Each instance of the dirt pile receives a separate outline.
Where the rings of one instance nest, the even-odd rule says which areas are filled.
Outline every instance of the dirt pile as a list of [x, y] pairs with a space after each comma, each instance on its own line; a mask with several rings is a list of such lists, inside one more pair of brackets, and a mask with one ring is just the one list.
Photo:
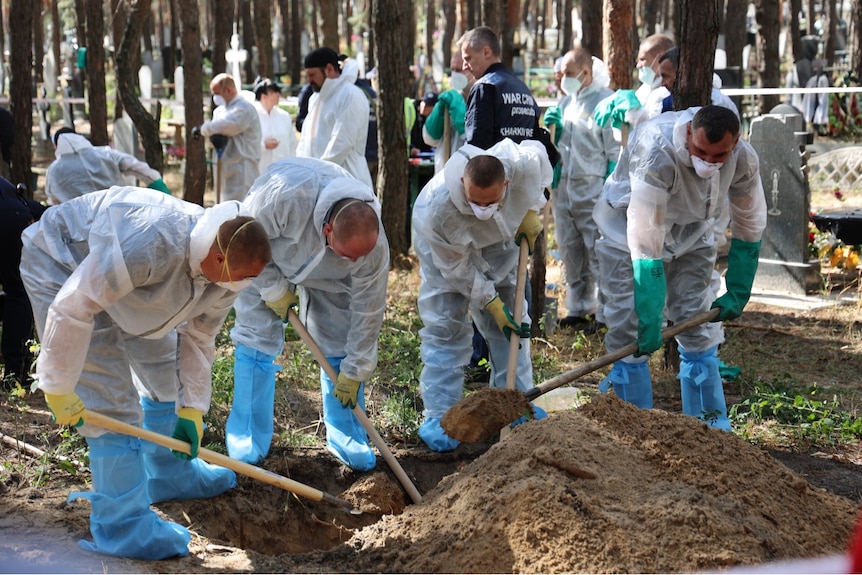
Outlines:
[[813, 486], [757, 448], [728, 433], [713, 430], [694, 418], [664, 412], [639, 410], [611, 396], [600, 396], [577, 411], [552, 414], [548, 419], [521, 425], [509, 438], [454, 475], [448, 477], [419, 504], [357, 532], [344, 549], [334, 551], [351, 571], [410, 572], [685, 572], [842, 552], [857, 515], [854, 503]]

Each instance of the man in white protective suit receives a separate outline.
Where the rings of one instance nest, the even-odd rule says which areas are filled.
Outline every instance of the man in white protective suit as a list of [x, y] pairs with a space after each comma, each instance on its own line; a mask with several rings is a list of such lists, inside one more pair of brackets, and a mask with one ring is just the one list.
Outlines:
[[284, 346], [284, 326], [290, 309], [295, 307], [310, 333], [338, 374], [337, 381], [331, 381], [322, 368], [320, 375], [327, 448], [337, 459], [354, 470], [367, 471], [377, 466], [366, 432], [350, 408], [357, 406], [364, 410], [364, 385], [377, 366], [377, 342], [384, 314], [389, 265], [389, 246], [380, 219], [380, 206], [372, 189], [335, 164], [311, 158], [288, 158], [274, 165], [257, 181], [244, 202], [251, 214], [263, 225], [272, 244], [273, 259], [253, 284], [240, 295], [235, 305], [237, 321], [230, 335], [235, 343], [234, 401], [226, 427], [228, 452], [233, 458], [255, 463], [267, 455], [272, 440], [275, 375], [279, 368], [274, 362]]
[[[214, 496], [236, 485], [234, 472], [196, 460], [203, 433], [203, 416], [209, 409], [215, 338], [239, 291], [264, 268], [271, 254], [265, 231], [234, 201], [207, 209], [154, 191], [132, 187], [117, 187], [84, 195], [52, 208], [23, 232], [21, 275], [31, 302], [41, 346], [35, 376], [57, 423], [75, 426], [87, 440], [93, 485], [90, 493], [73, 493], [69, 499], [83, 497], [91, 501], [90, 528], [93, 540], [79, 543], [86, 549], [110, 555], [155, 560], [188, 553], [189, 533], [185, 527], [160, 519], [149, 507], [156, 500]], [[191, 443], [191, 454], [172, 455], [170, 450], [87, 423], [90, 411], [173, 437]], [[147, 387], [139, 397], [133, 374]]]
[[[470, 317], [488, 343], [492, 387], [505, 388], [507, 378], [510, 334], [521, 336], [516, 381], [517, 390], [525, 391], [533, 387], [530, 353], [530, 318], [526, 314], [521, 325], [515, 324], [510, 311], [514, 306], [520, 242], [526, 240], [531, 251], [542, 228], [538, 215], [545, 202], [544, 189], [551, 181], [552, 172], [544, 146], [537, 141], [525, 140], [519, 144], [506, 138], [486, 150], [468, 144], [456, 151], [443, 170], [427, 184], [417, 198], [412, 214], [413, 242], [421, 267], [418, 307], [424, 326], [420, 331], [422, 367], [420, 389], [424, 404], [424, 419], [418, 434], [431, 450], [441, 452], [454, 450], [460, 443], [446, 434], [440, 423], [445, 412], [461, 399], [465, 377], [464, 369], [471, 357], [472, 328]], [[540, 408], [534, 407], [536, 419], [546, 415]]]
[[[601, 234], [596, 246], [606, 322], [605, 346], [609, 354], [637, 340], [638, 352], [617, 362], [599, 387], [602, 392], [612, 387], [620, 398], [644, 409], [653, 407], [648, 355], [661, 347], [664, 309], [675, 324], [716, 307], [720, 308], [718, 320], [695, 327], [677, 336], [681, 362], [679, 375], [683, 413], [706, 420], [711, 426], [730, 431], [716, 348], [724, 340], [720, 322], [738, 317], [749, 299], [757, 267], [762, 233], [766, 224], [766, 204], [760, 177], [758, 157], [752, 147], [739, 136], [739, 120], [734, 112], [724, 107], [714, 105], [663, 114], [635, 128], [616, 168], [606, 182], [593, 214]], [[710, 282], [716, 259], [715, 221], [729, 199], [732, 237], [725, 280], [727, 293], [718, 298]]]

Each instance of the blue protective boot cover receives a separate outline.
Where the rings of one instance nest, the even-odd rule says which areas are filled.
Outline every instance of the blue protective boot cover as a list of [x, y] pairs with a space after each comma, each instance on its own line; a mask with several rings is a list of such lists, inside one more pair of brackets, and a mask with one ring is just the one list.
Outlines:
[[[321, 369], [321, 387], [322, 391], [324, 423], [326, 428], [327, 449], [338, 459], [353, 470], [360, 471], [368, 471], [376, 467], [376, 456], [368, 442], [367, 433], [350, 408], [345, 408], [333, 394], [334, 385], [323, 369]], [[358, 408], [364, 410], [364, 383], [359, 387], [357, 403]], [[328, 359], [337, 372], [343, 358], [333, 358]]]
[[460, 442], [448, 436], [443, 429], [439, 418], [427, 418], [421, 425], [418, 430], [418, 435], [431, 450], [437, 452], [448, 452], [454, 450], [459, 446]]
[[83, 549], [109, 555], [149, 560], [159, 560], [188, 554], [188, 547], [191, 537], [187, 529], [175, 523], [162, 520], [150, 509], [148, 497], [147, 478], [142, 458], [140, 439], [118, 434], [107, 434], [97, 438], [87, 438], [93, 485], [93, 492], [75, 492], [70, 494], [68, 502], [81, 497], [91, 501], [90, 528], [93, 541], [80, 540], [79, 544]]
[[[181, 459], [173, 455], [169, 449], [149, 442], [143, 442], [143, 460], [147, 471], [150, 502], [154, 503], [174, 499], [188, 499], [214, 497], [236, 486], [236, 475], [233, 471], [220, 466], [212, 465], [197, 458], [189, 460]], [[162, 435], [171, 436], [177, 421], [174, 402], [158, 402], [145, 398], [141, 398], [144, 415], [143, 428]]]
[[646, 362], [632, 363], [617, 361], [613, 366], [608, 376], [601, 381], [599, 387], [600, 392], [605, 393], [612, 384], [615, 393], [621, 399], [643, 409], [652, 409], [653, 403], [652, 388], [649, 367]]
[[275, 357], [238, 343], [235, 348], [234, 381], [234, 394], [232, 407], [226, 425], [226, 441], [229, 457], [251, 464], [259, 462], [267, 455], [271, 444], [273, 432], [275, 375], [282, 368], [274, 363]]
[[728, 417], [722, 382], [719, 369], [720, 362], [717, 356], [717, 345], [705, 351], [699, 352], [692, 352], [684, 350], [680, 347], [680, 369], [678, 377], [681, 384], [681, 394], [683, 413], [702, 419], [710, 426], [731, 432], [731, 425]]
[[547, 412], [543, 409], [531, 403], [533, 411], [532, 416], [527, 416], [525, 415], [520, 417], [510, 424], [510, 427], [513, 428], [526, 422], [532, 420], [539, 420], [543, 419], [547, 417]]

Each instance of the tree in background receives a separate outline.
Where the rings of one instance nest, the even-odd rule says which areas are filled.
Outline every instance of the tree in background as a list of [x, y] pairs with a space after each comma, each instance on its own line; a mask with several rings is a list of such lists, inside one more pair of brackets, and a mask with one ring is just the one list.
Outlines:
[[87, 37], [86, 41], [87, 49], [87, 82], [89, 86], [87, 92], [90, 126], [90, 141], [95, 146], [108, 145], [107, 116], [107, 100], [105, 74], [105, 53], [103, 43], [105, 24], [102, 0], [86, 0], [87, 22]]
[[159, 131], [160, 108], [157, 104], [155, 117], [148, 112], [139, 99], [137, 81], [137, 70], [132, 61], [132, 54], [137, 54], [140, 49], [141, 36], [151, 4], [150, 0], [135, 0], [128, 3], [128, 17], [123, 38], [115, 57], [117, 81], [116, 85], [124, 106], [139, 134], [145, 153], [145, 161], [154, 169], [161, 173], [163, 169], [163, 153]]
[[[32, 99], [34, 95], [32, 80], [32, 35], [33, 13], [31, 0], [11, 0], [9, 21], [11, 45], [17, 48], [11, 51], [10, 72], [10, 97], [11, 111], [15, 125], [15, 135], [11, 153], [10, 169], [13, 184], [24, 183], [30, 188], [31, 182], [31, 162], [32, 112]], [[28, 190], [32, 198], [33, 189]]]
[[[780, 25], [776, 16], [779, 12], [779, 0], [756, 0], [756, 20], [760, 28], [759, 33], [761, 45], [761, 54], [762, 62], [758, 63], [760, 67], [760, 77], [762, 87], [777, 87], [781, 86], [780, 70], [779, 45]], [[780, 102], [780, 96], [776, 95], [760, 96], [760, 114], [766, 114]]]
[[201, 88], [203, 82], [200, 23], [200, 15], [197, 0], [177, 0], [181, 22], [181, 44], [183, 55], [185, 128], [186, 161], [183, 185], [183, 200], [203, 205], [204, 194], [207, 176], [204, 140], [191, 137], [191, 128], [203, 124], [203, 96]]
[[632, 70], [634, 63], [634, 52], [632, 38], [634, 26], [634, 19], [633, 0], [606, 0], [604, 8], [603, 23], [605, 43], [604, 48], [604, 62], [608, 69], [611, 79], [610, 88], [615, 89], [628, 89], [632, 87]]
[[412, 59], [411, 44], [405, 42], [405, 34], [408, 28], [405, 24], [413, 15], [411, 0], [375, 0], [374, 5], [374, 15], [379, 87], [378, 102], [379, 171], [377, 183], [378, 194], [382, 205], [382, 220], [389, 241], [392, 266], [403, 269], [410, 267], [409, 261], [406, 257], [410, 244], [406, 234], [406, 224], [408, 195], [408, 150], [404, 116], [405, 72]]
[[713, 81], [714, 57], [720, 26], [717, 1], [713, 0], [682, 0], [681, 5], [680, 37], [677, 43], [680, 49], [680, 58], [673, 93], [674, 110], [686, 109], [693, 106], [702, 106], [711, 103], [711, 92]]

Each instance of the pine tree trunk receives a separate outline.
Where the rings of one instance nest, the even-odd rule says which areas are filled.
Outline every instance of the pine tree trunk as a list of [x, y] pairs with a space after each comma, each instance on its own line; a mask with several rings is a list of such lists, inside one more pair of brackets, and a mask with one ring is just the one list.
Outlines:
[[10, 51], [10, 102], [15, 128], [15, 133], [11, 151], [10, 167], [13, 184], [24, 183], [28, 188], [32, 198], [31, 180], [32, 99], [34, 92], [32, 78], [31, 56], [33, 11], [31, 0], [11, 0], [9, 15], [10, 45], [23, 48]]
[[604, 36], [606, 40], [604, 61], [608, 69], [611, 78], [610, 87], [614, 89], [629, 89], [632, 85], [632, 71], [634, 60], [634, 55], [631, 32], [633, 28], [634, 18], [633, 0], [607, 0], [605, 3], [603, 19]]
[[204, 140], [191, 138], [191, 128], [203, 124], [203, 95], [201, 89], [203, 82], [201, 48], [201, 36], [198, 4], [197, 0], [178, 0], [179, 15], [181, 20], [181, 45], [183, 56], [185, 126], [185, 143], [186, 147], [184, 180], [183, 185], [183, 200], [203, 205], [207, 173]]
[[89, 88], [87, 92], [90, 126], [90, 139], [92, 144], [96, 146], [108, 145], [107, 118], [107, 105], [105, 75], [105, 60], [103, 43], [104, 33], [104, 23], [103, 4], [101, 0], [86, 0], [87, 20], [87, 79]]
[[681, 34], [679, 39], [680, 55], [676, 81], [673, 92], [674, 109], [679, 110], [691, 107], [708, 105], [711, 101], [712, 78], [714, 65], [714, 57], [720, 25], [715, 1], [705, 2], [701, 0], [681, 0]]

